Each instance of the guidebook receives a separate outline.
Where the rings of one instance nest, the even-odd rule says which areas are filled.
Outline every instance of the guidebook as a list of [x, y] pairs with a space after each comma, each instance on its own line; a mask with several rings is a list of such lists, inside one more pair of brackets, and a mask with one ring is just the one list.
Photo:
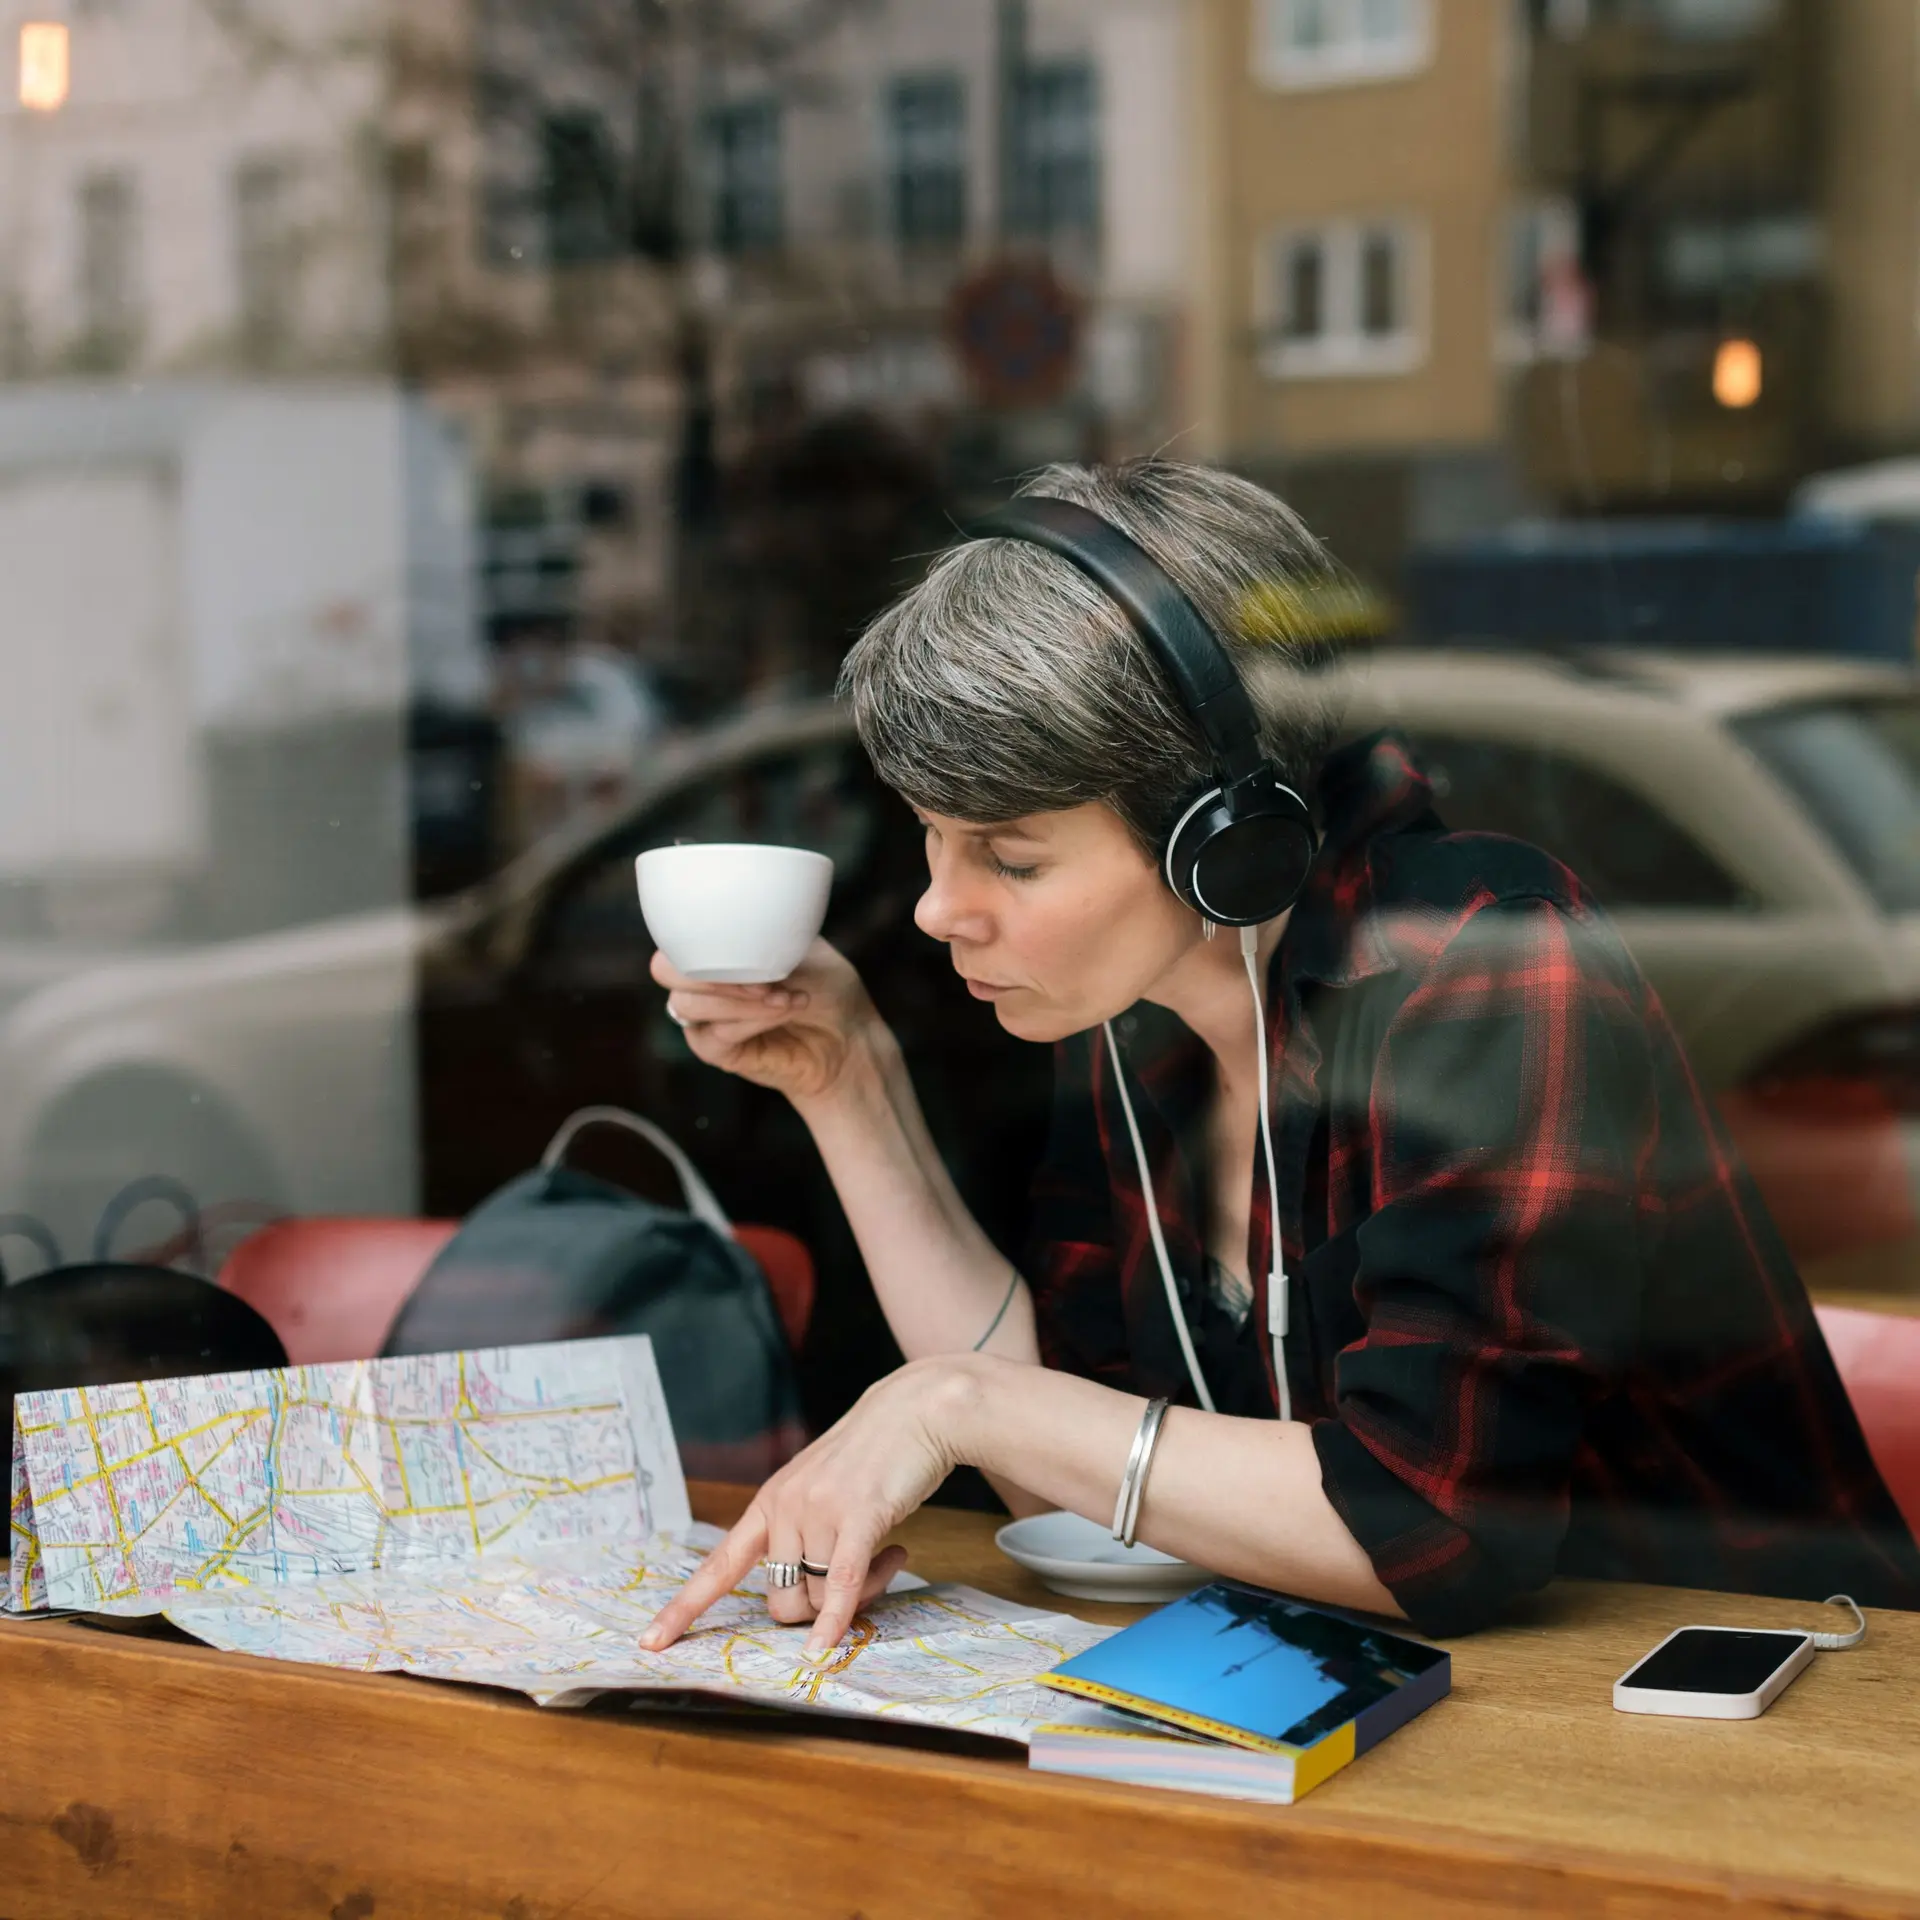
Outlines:
[[1042, 1676], [1044, 1685], [1074, 1698], [1033, 1735], [1028, 1758], [1035, 1769], [1284, 1803], [1293, 1802], [1450, 1691], [1451, 1661], [1446, 1651], [1353, 1619], [1233, 1582], [1215, 1582], [1163, 1608]]

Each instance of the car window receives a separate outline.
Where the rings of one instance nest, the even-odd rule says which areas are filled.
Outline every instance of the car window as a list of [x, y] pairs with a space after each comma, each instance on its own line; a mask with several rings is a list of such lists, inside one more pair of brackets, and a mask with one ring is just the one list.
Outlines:
[[634, 859], [651, 848], [678, 844], [748, 841], [799, 847], [825, 854], [835, 861], [837, 890], [867, 865], [880, 832], [881, 812], [888, 800], [856, 745], [831, 742], [819, 747], [776, 753], [697, 781], [631, 821], [591, 849], [562, 880], [535, 942], [535, 964], [545, 979], [563, 978], [571, 986], [632, 984], [652, 950], [638, 901]]
[[1851, 866], [1882, 908], [1894, 913], [1920, 912], [1920, 703], [1907, 698], [1806, 704], [1747, 716], [1734, 722], [1734, 731], [1782, 781]]
[[1554, 751], [1512, 743], [1427, 732], [1417, 742], [1418, 756], [1434, 781], [1438, 810], [1451, 829], [1509, 835], [1539, 845], [1573, 870], [1604, 905], [1616, 909], [1730, 909], [1754, 905], [1751, 895], [1714, 857], [1642, 795], [1588, 765]]

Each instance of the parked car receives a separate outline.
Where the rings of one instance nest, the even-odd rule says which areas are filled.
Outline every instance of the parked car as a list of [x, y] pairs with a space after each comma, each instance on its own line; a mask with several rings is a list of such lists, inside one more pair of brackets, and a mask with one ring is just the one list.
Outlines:
[[[635, 798], [549, 837], [487, 884], [447, 901], [93, 970], [40, 993], [0, 1029], [0, 1204], [52, 1222], [69, 1252], [81, 1248], [111, 1194], [136, 1174], [166, 1173], [224, 1214], [256, 1219], [262, 1211], [461, 1213], [531, 1164], [565, 1116], [582, 1105], [613, 1099], [662, 1120], [685, 1142], [735, 1218], [797, 1231], [815, 1252], [820, 1281], [806, 1375], [813, 1411], [832, 1412], [890, 1362], [891, 1349], [848, 1231], [803, 1128], [782, 1099], [702, 1067], [665, 1014], [634, 889], [634, 855], [681, 839], [758, 838], [809, 846], [836, 860], [826, 933], [858, 963], [911, 1057], [932, 1128], [984, 1223], [1011, 1249], [1022, 1226], [1027, 1176], [1041, 1148], [1051, 1078], [1047, 1052], [1012, 1041], [956, 981], [944, 950], [911, 923], [925, 868], [921, 833], [909, 810], [877, 783], [842, 712], [823, 702], [761, 714], [657, 752]], [[614, 1135], [590, 1150], [631, 1186], [671, 1195], [665, 1173]]]
[[1347, 678], [1351, 721], [1404, 727], [1433, 775], [1443, 816], [1456, 828], [1509, 833], [1547, 847], [1580, 874], [1607, 907], [1674, 1019], [1700, 1078], [1717, 1098], [1793, 1250], [1804, 1264], [1867, 1250], [1850, 1283], [1883, 1285], [1908, 1256], [1888, 1252], [1920, 1231], [1911, 1167], [1920, 1166], [1920, 678], [1901, 668], [1827, 659], [1669, 655], [1581, 648], [1555, 656], [1455, 650], [1385, 653]]
[[[683, 1137], [736, 1217], [796, 1230], [817, 1251], [822, 1281], [807, 1378], [816, 1416], [842, 1403], [890, 1354], [849, 1235], [802, 1127], [782, 1101], [695, 1063], [650, 980], [631, 862], [646, 847], [699, 838], [761, 838], [814, 847], [837, 861], [828, 932], [858, 963], [908, 1050], [936, 1134], [991, 1232], [1013, 1247], [1045, 1121], [1049, 1057], [1007, 1038], [910, 919], [925, 863], [911, 813], [875, 782], [842, 711], [820, 703], [749, 718], [662, 751], [636, 798], [545, 841], [486, 885], [444, 902], [95, 970], [34, 995], [0, 1029], [0, 1198], [82, 1232], [112, 1190], [134, 1174], [168, 1173], [211, 1202], [262, 1202], [298, 1211], [462, 1211], [531, 1163], [569, 1110], [613, 1098], [661, 1118]], [[1740, 1135], [1792, 1245], [1807, 1260], [1894, 1243], [1916, 1230], [1907, 1167], [1920, 1100], [1920, 685], [1902, 671], [1842, 662], [1454, 652], [1384, 651], [1338, 676], [1353, 728], [1400, 724], [1427, 760], [1453, 824], [1531, 837], [1568, 859], [1612, 910]], [[616, 1171], [640, 1186], [657, 1179], [636, 1151]]]

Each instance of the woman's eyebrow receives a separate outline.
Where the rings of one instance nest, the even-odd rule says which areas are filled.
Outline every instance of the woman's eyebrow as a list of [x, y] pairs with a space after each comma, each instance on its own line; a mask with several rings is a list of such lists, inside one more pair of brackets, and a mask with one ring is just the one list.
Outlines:
[[[977, 823], [955, 822], [955, 830], [962, 836], [976, 840], [999, 839], [1016, 839], [1041, 845], [1050, 837], [1044, 831], [1024, 818], [1019, 820], [995, 823]], [[914, 818], [925, 828], [935, 824], [921, 809], [913, 808]]]

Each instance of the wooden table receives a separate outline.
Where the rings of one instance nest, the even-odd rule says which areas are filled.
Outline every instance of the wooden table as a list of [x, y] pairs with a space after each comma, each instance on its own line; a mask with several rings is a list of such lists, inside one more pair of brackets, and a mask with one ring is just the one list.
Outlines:
[[[1098, 1913], [1106, 1920], [1283, 1914], [1294, 1920], [1367, 1920], [1371, 1915], [1920, 1915], [1920, 1615], [1877, 1614], [1862, 1649], [1822, 1657], [1760, 1722], [1720, 1724], [1617, 1715], [1611, 1681], [1669, 1628], [1695, 1619], [1762, 1625], [1806, 1623], [1808, 1605], [1569, 1583], [1504, 1627], [1454, 1645], [1455, 1695], [1291, 1809], [1029, 1776], [1020, 1762], [819, 1733], [796, 1719], [766, 1733], [646, 1717], [565, 1714], [478, 1689], [267, 1663], [57, 1620], [0, 1624], [0, 1920], [65, 1920], [65, 1916], [320, 1916], [322, 1920], [660, 1920], [696, 1914], [849, 1920]], [[1051, 1599], [996, 1554], [986, 1518], [930, 1510], [902, 1529], [919, 1571], [1036, 1600]], [[726, 1520], [741, 1496], [705, 1487], [695, 1509]], [[1122, 1620], [1130, 1611], [1054, 1601], [1091, 1617]]]

